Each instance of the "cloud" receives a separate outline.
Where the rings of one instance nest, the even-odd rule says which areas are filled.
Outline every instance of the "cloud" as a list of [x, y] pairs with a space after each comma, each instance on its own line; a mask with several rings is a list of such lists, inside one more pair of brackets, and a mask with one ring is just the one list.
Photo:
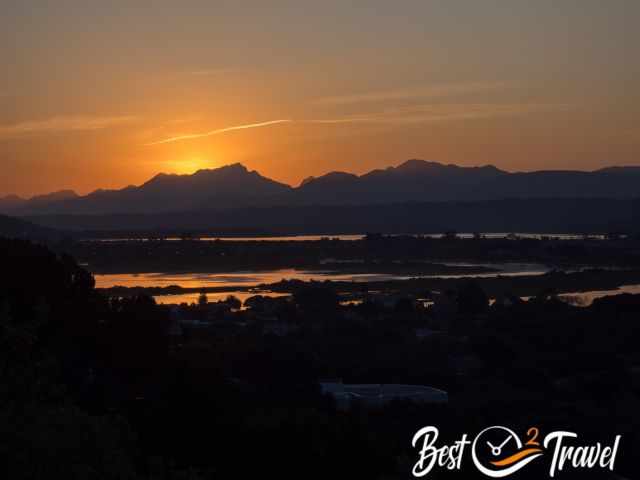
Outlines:
[[175, 142], [211, 136], [233, 131], [249, 129], [262, 127], [279, 124], [292, 122], [294, 120], [284, 119], [275, 120], [257, 123], [228, 127], [214, 130], [208, 132], [191, 134], [187, 134], [166, 138], [166, 139], [145, 144], [148, 146]]
[[394, 124], [405, 124], [435, 122], [443, 122], [509, 116], [515, 116], [568, 109], [569, 105], [561, 104], [478, 104], [444, 104], [434, 105], [430, 104], [420, 105], [404, 108], [389, 109], [385, 110], [336, 118], [303, 120], [307, 123], [328, 124], [361, 123]]
[[0, 125], [0, 139], [4, 139], [20, 137], [26, 135], [67, 132], [88, 131], [98, 130], [118, 126], [135, 121], [138, 117], [130, 116], [83, 116], [58, 116], [43, 120], [34, 120], [11, 124]]
[[354, 123], [358, 123], [379, 122], [384, 120], [383, 118], [374, 116], [369, 117], [357, 116], [352, 117], [348, 116], [343, 118], [317, 119], [299, 120], [300, 123], [327, 124], [337, 124]]
[[440, 98], [481, 92], [499, 89], [504, 87], [504, 83], [466, 83], [462, 84], [433, 85], [425, 87], [410, 89], [403, 89], [363, 93], [338, 96], [333, 96], [317, 99], [314, 103], [325, 105], [346, 105], [362, 103], [408, 100], [422, 98]]

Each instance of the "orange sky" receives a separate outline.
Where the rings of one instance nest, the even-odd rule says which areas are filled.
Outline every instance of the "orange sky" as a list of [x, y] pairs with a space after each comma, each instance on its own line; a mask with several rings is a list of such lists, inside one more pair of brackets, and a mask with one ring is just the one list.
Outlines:
[[640, 109], [638, 48], [640, 37], [635, 22], [640, 16], [640, 3], [629, 0], [597, 1], [453, 0], [340, 2], [250, 2], [152, 2], [89, 2], [62, 0], [50, 6], [31, 0], [0, 8], [0, 54], [7, 71], [0, 79], [0, 196], [11, 193], [30, 195], [69, 187], [83, 194], [98, 187], [109, 188], [141, 183], [158, 172], [187, 172], [239, 162], [274, 179], [294, 184], [309, 176], [339, 169], [358, 173], [416, 158], [465, 165], [493, 164], [508, 170], [580, 168], [640, 164]]

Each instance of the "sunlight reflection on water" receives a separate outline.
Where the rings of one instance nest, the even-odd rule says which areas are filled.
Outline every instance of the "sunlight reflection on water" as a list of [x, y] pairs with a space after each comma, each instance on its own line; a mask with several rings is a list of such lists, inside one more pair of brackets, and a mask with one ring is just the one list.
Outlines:
[[[230, 295], [234, 295], [243, 301], [258, 292], [237, 291], [237, 287], [255, 287], [262, 284], [276, 283], [282, 280], [321, 281], [370, 282], [408, 279], [421, 277], [428, 278], [493, 277], [500, 275], [508, 276], [539, 275], [546, 273], [549, 269], [541, 265], [533, 264], [501, 264], [497, 265], [481, 264], [454, 264], [450, 263], [446, 265], [470, 266], [482, 266], [500, 268], [500, 272], [494, 273], [455, 275], [431, 275], [372, 273], [344, 273], [288, 269], [281, 269], [264, 271], [212, 273], [145, 273], [101, 274], [95, 275], [97, 288], [108, 288], [117, 286], [130, 287], [162, 287], [177, 286], [196, 289], [210, 287], [223, 287], [224, 291], [206, 294], [211, 302], [221, 300]], [[192, 303], [197, 301], [199, 293], [186, 293], [177, 295], [163, 295], [154, 297], [160, 303]], [[260, 294], [277, 296], [272, 292], [264, 291]]]
[[634, 294], [640, 294], [640, 285], [624, 285], [616, 289], [608, 290], [599, 290], [584, 292], [577, 292], [560, 294], [559, 297], [572, 304], [579, 306], [588, 306], [592, 304], [594, 300], [604, 297], [618, 295], [625, 293]]
[[[447, 263], [447, 265], [492, 267], [502, 269], [497, 273], [470, 274], [460, 275], [412, 275], [369, 273], [356, 274], [288, 269], [283, 269], [255, 272], [197, 273], [145, 273], [103, 274], [95, 275], [97, 288], [108, 288], [116, 286], [131, 287], [162, 287], [177, 286], [188, 288], [222, 287], [225, 291], [207, 293], [208, 301], [217, 301], [225, 299], [229, 295], [234, 295], [242, 301], [251, 296], [258, 294], [273, 296], [284, 295], [268, 291], [238, 291], [236, 287], [256, 287], [262, 284], [276, 283], [282, 280], [323, 281], [369, 282], [395, 280], [405, 280], [411, 278], [459, 278], [464, 277], [487, 278], [499, 276], [541, 275], [548, 272], [550, 268], [537, 264], [521, 264], [517, 263], [499, 264]], [[640, 294], [640, 285], [626, 285], [617, 289], [566, 293], [559, 296], [576, 305], [588, 306], [597, 298], [624, 293]], [[177, 295], [163, 295], [155, 297], [158, 303], [192, 303], [197, 301], [199, 293], [186, 293]]]
[[495, 267], [501, 270], [496, 273], [441, 275], [399, 274], [377, 273], [346, 273], [290, 269], [280, 269], [263, 271], [212, 273], [136, 273], [114, 274], [95, 274], [97, 288], [108, 288], [116, 286], [133, 287], [166, 287], [175, 285], [187, 288], [254, 286], [279, 282], [284, 279], [307, 281], [313, 280], [320, 281], [328, 280], [333, 281], [364, 282], [399, 280], [404, 280], [412, 278], [451, 278], [474, 277], [484, 278], [500, 276], [542, 275], [550, 270], [546, 266], [535, 264], [459, 264], [448, 263], [444, 265], [459, 266]]

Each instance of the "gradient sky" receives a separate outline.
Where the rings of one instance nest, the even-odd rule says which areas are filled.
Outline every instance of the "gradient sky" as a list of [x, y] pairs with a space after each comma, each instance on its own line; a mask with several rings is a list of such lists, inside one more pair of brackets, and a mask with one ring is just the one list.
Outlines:
[[494, 164], [508, 170], [559, 169], [596, 169], [607, 165], [640, 165], [640, 2], [636, 0], [466, 0], [181, 1], [11, 0], [0, 5], [0, 58], [4, 67], [0, 79], [0, 194], [31, 195], [69, 187], [83, 194], [100, 186], [109, 188], [141, 183], [158, 172], [182, 173], [239, 162], [277, 180], [295, 184], [308, 176], [339, 170], [361, 173], [414, 158], [466, 165]]

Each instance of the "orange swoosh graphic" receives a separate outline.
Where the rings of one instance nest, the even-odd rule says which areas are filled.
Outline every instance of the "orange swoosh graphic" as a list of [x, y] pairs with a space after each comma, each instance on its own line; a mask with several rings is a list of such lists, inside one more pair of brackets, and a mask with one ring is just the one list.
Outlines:
[[489, 462], [492, 464], [499, 467], [506, 466], [510, 465], [517, 462], [522, 459], [531, 455], [542, 452], [542, 450], [538, 448], [531, 448], [519, 452], [511, 456], [499, 461], [493, 462]]

